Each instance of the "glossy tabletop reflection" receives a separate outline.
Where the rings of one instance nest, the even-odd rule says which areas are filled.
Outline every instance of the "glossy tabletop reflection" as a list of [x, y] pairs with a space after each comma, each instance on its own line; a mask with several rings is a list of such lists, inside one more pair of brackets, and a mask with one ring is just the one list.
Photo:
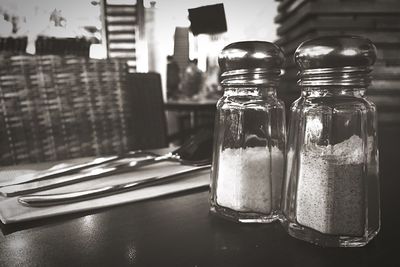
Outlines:
[[266, 225], [248, 225], [233, 223], [220, 219], [209, 214], [208, 190], [194, 190], [165, 197], [94, 211], [62, 216], [17, 224], [1, 225], [0, 244], [0, 266], [308, 266], [398, 266], [399, 257], [398, 252], [400, 236], [400, 217], [398, 213], [400, 209], [400, 203], [398, 199], [400, 184], [398, 177], [398, 152], [400, 148], [400, 127], [382, 127], [380, 131], [380, 153], [382, 216], [382, 228], [377, 237], [364, 248], [322, 248], [295, 239], [286, 234], [278, 223]]

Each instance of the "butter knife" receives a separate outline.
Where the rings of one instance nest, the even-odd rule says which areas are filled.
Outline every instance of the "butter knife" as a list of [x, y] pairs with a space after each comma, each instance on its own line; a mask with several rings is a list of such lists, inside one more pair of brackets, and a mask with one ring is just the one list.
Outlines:
[[171, 179], [177, 178], [198, 171], [210, 169], [210, 165], [205, 165], [181, 171], [171, 174], [153, 177], [140, 180], [133, 182], [102, 187], [93, 189], [74, 192], [54, 194], [40, 195], [30, 195], [20, 196], [18, 199], [19, 202], [25, 206], [40, 207], [50, 206], [63, 204], [72, 203], [95, 198], [107, 196], [119, 193], [133, 190], [166, 182], [171, 181]]
[[32, 193], [45, 190], [76, 183], [107, 176], [123, 173], [130, 172], [137, 168], [134, 161], [130, 160], [128, 157], [119, 161], [113, 161], [107, 162], [101, 165], [97, 165], [93, 167], [84, 169], [79, 172], [80, 173], [48, 179], [36, 181], [13, 185], [1, 187], [0, 190], [0, 195], [7, 197], [11, 197], [24, 194]]
[[45, 180], [68, 175], [73, 174], [85, 169], [111, 162], [125, 158], [140, 157], [140, 156], [153, 157], [159, 156], [159, 155], [151, 152], [147, 152], [139, 150], [135, 151], [129, 152], [123, 155], [103, 157], [96, 158], [88, 162], [77, 164], [70, 165], [65, 167], [59, 168], [54, 169], [52, 168], [45, 170], [39, 172], [33, 176], [27, 176], [16, 181], [8, 183], [1, 184], [0, 188], [4, 186], [11, 186], [21, 184], [29, 183], [37, 181]]

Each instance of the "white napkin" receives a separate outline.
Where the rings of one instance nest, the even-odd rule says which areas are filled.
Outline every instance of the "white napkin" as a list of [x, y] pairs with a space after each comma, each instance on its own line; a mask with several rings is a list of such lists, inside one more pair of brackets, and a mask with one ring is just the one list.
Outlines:
[[[21, 205], [18, 201], [18, 196], [14, 197], [0, 197], [0, 220], [5, 224], [31, 220], [81, 211], [90, 210], [143, 200], [191, 189], [195, 188], [208, 186], [210, 179], [210, 171], [206, 170], [179, 178], [167, 183], [152, 186], [131, 191], [69, 204], [65, 204], [47, 207], [30, 207]], [[169, 162], [166, 162], [144, 167], [132, 172], [100, 178], [48, 190], [38, 192], [34, 194], [64, 193], [96, 188], [117, 184], [130, 182], [159, 175], [166, 175], [192, 168], [191, 166], [184, 166], [177, 163]], [[22, 174], [24, 178], [34, 175], [35, 172], [51, 167], [48, 162], [42, 164], [38, 164], [3, 168], [0, 172], [0, 184], [8, 183], [11, 181], [20, 179]], [[89, 159], [81, 159], [81, 164]], [[72, 162], [76, 163], [77, 159]]]
[[68, 163], [64, 162], [59, 162], [35, 164], [28, 164], [5, 168], [0, 169], [0, 188], [7, 185], [25, 182], [30, 181], [35, 175], [39, 173], [40, 170], [46, 170], [46, 171], [59, 169], [73, 165], [91, 161], [93, 158], [84, 158], [74, 159], [68, 160]]

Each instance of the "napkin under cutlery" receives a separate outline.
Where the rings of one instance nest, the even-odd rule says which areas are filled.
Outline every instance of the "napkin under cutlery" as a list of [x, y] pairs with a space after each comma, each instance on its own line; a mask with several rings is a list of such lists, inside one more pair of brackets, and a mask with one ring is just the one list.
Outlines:
[[[143, 200], [200, 187], [207, 187], [209, 184], [209, 170], [198, 172], [167, 183], [160, 184], [135, 190], [74, 203], [47, 207], [30, 207], [22, 205], [18, 201], [18, 196], [10, 197], [0, 196], [0, 220], [5, 224], [31, 220], [81, 211], [90, 210]], [[132, 172], [104, 177], [68, 185], [52, 189], [40, 191], [34, 194], [50, 194], [72, 192], [136, 181], [154, 176], [165, 175], [193, 168], [192, 166], [187, 166], [174, 162], [164, 162], [151, 166], [143, 167]], [[11, 184], [16, 180], [23, 178], [28, 180], [37, 173], [49, 167], [49, 163], [10, 167], [0, 170], [0, 185]], [[91, 159], [85, 158], [71, 161], [75, 164], [82, 163]]]

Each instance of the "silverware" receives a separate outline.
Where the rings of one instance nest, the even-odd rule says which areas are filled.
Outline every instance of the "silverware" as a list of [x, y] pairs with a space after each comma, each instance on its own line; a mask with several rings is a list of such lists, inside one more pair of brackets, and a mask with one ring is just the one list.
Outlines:
[[[18, 182], [10, 183], [0, 188], [0, 194], [6, 196], [14, 196], [19, 194], [36, 192], [42, 190], [89, 179], [108, 175], [106, 172], [100, 176], [94, 175], [93, 177], [89, 172], [97, 172], [91, 168], [98, 166], [101, 170], [106, 163], [106, 168], [111, 167], [118, 169], [108, 174], [113, 174], [127, 167], [132, 171], [137, 168], [165, 161], [174, 161], [185, 165], [198, 166], [206, 165], [211, 163], [212, 155], [212, 148], [213, 136], [212, 131], [203, 129], [189, 139], [181, 146], [175, 150], [162, 156], [149, 152], [145, 152], [141, 151], [131, 152], [121, 156], [113, 156], [105, 158], [99, 158], [87, 163], [75, 165], [60, 169], [54, 170], [48, 170], [33, 177], [30, 177], [25, 180], [19, 180]], [[144, 155], [151, 155], [143, 160], [131, 160], [128, 164], [127, 162], [119, 163], [119, 160], [133, 157], [139, 154]], [[78, 172], [85, 172], [80, 174], [48, 183], [39, 183], [40, 181], [55, 178], [66, 175], [77, 173]], [[116, 166], [110, 166], [107, 164], [112, 164], [117, 161]], [[26, 186], [17, 186], [22, 184], [26, 184]]]
[[131, 168], [137, 168], [165, 161], [175, 161], [185, 165], [199, 166], [211, 163], [213, 148], [213, 132], [209, 130], [202, 129], [193, 136], [186, 141], [178, 148], [171, 152], [164, 155], [148, 159], [140, 160], [131, 163]]
[[[58, 177], [51, 179], [41, 180], [27, 183], [5, 186], [0, 188], [0, 195], [7, 197], [11, 197], [19, 195], [32, 193], [44, 190], [50, 189], [75, 183], [112, 175], [130, 172], [136, 170], [138, 167], [135, 160], [128, 158], [124, 158], [126, 159], [117, 160], [104, 163], [104, 164], [81, 170], [79, 173], [71, 175], [66, 176]], [[209, 161], [207, 162], [199, 161], [195, 166], [199, 166], [208, 165]], [[152, 160], [153, 158], [149, 159]]]
[[141, 156], [148, 156], [152, 158], [160, 155], [151, 152], [147, 152], [139, 150], [135, 151], [129, 152], [123, 155], [116, 156], [102, 157], [96, 158], [92, 161], [80, 164], [76, 164], [69, 166], [52, 170], [52, 169], [45, 170], [40, 172], [33, 176], [28, 177], [28, 176], [24, 179], [19, 179], [18, 182], [11, 182], [2, 186], [9, 186], [45, 180], [62, 176], [73, 174], [85, 169], [100, 165], [118, 160], [125, 158], [129, 158]]
[[80, 182], [102, 177], [129, 172], [137, 168], [135, 167], [131, 167], [132, 159], [122, 159], [119, 161], [110, 161], [103, 164], [81, 170], [79, 173], [65, 176], [58, 177], [51, 179], [42, 180], [7, 186], [1, 187], [0, 190], [0, 195], [7, 197], [11, 197], [23, 194], [26, 194], [54, 188]]
[[182, 171], [172, 174], [152, 177], [129, 183], [121, 184], [93, 189], [81, 191], [65, 193], [56, 194], [40, 195], [28, 195], [19, 197], [18, 200], [20, 203], [27, 206], [38, 207], [57, 205], [76, 202], [89, 199], [106, 196], [119, 193], [133, 190], [162, 183], [169, 181], [174, 178], [180, 177], [191, 173], [203, 170], [209, 169], [211, 165], [205, 165]]
[[[193, 136], [180, 147], [172, 152], [161, 156], [152, 157], [142, 160], [133, 160], [128, 157], [114, 157], [101, 164], [97, 164], [93, 167], [79, 167], [79, 173], [72, 175], [58, 177], [62, 174], [60, 173], [51, 177], [52, 179], [40, 177], [32, 181], [6, 186], [0, 188], [0, 195], [8, 197], [31, 193], [79, 182], [125, 172], [129, 172], [143, 166], [166, 161], [175, 161], [186, 165], [197, 166], [201, 166], [210, 164], [212, 156], [212, 132], [207, 130], [202, 130]], [[76, 172], [77, 166], [73, 172], [72, 173]]]

